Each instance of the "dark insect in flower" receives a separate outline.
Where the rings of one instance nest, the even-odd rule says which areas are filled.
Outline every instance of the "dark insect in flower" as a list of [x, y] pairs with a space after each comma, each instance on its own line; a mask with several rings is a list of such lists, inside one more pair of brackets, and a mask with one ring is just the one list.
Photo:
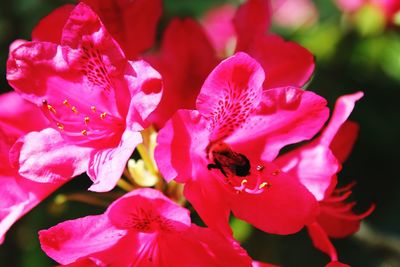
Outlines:
[[209, 170], [214, 169], [219, 169], [225, 177], [234, 176], [244, 177], [250, 175], [250, 162], [246, 156], [240, 153], [234, 152], [230, 147], [230, 146], [222, 142], [214, 144], [210, 144], [207, 150], [208, 152], [208, 157], [213, 163], [208, 164], [207, 167]]

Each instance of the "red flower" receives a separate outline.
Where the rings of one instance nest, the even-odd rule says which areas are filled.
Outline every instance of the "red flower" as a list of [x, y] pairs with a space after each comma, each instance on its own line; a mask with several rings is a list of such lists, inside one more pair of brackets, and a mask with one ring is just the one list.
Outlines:
[[138, 189], [127, 194], [113, 203], [103, 215], [91, 216], [64, 222], [47, 230], [40, 231], [39, 235], [42, 248], [48, 255], [61, 264], [72, 264], [68, 266], [89, 266], [93, 265], [120, 266], [173, 266], [182, 267], [191, 266], [196, 267], [221, 266], [251, 266], [251, 260], [246, 253], [236, 242], [227, 239], [218, 233], [206, 228], [199, 227], [191, 223], [189, 211], [177, 205], [158, 191], [151, 189]]
[[311, 138], [320, 129], [327, 117], [326, 101], [313, 93], [290, 87], [263, 90], [264, 73], [261, 67], [254, 59], [243, 53], [239, 53], [224, 61], [214, 69], [205, 82], [197, 99], [197, 110], [179, 110], [160, 132], [157, 139], [158, 145], [155, 154], [159, 168], [167, 181], [174, 179], [185, 184], [185, 195], [208, 225], [229, 232], [227, 224], [230, 211], [240, 218], [267, 232], [286, 234], [296, 232], [314, 216], [315, 199], [297, 180], [280, 171], [272, 162], [281, 148], [287, 145]]
[[50, 123], [50, 127], [38, 132], [33, 132], [20, 139], [15, 147], [15, 164], [19, 166], [19, 173], [33, 181], [54, 182], [67, 179], [86, 171], [94, 183], [90, 189], [94, 191], [108, 191], [114, 187], [136, 145], [142, 141], [140, 133], [148, 116], [156, 107], [161, 97], [162, 85], [160, 75], [144, 61], [128, 61], [119, 46], [108, 33], [95, 13], [85, 4], [79, 3], [70, 14], [62, 33], [61, 44], [39, 41], [27, 42], [20, 45], [9, 54], [7, 77], [11, 86], [28, 100], [40, 107]]

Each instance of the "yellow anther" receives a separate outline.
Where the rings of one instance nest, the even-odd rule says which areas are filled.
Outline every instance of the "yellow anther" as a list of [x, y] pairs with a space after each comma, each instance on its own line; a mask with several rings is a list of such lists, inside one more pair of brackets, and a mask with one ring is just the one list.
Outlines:
[[82, 135], [87, 136], [87, 130], [83, 130], [81, 131]]
[[76, 115], [78, 112], [77, 108], [74, 106], [72, 106], [71, 109]]
[[259, 185], [259, 189], [261, 189], [267, 186], [269, 186], [269, 183], [268, 182], [264, 182]]
[[91, 108], [92, 112], [96, 112], [96, 106], [91, 106]]
[[64, 130], [64, 125], [60, 123], [56, 122], [58, 123], [56, 123], [59, 130]]
[[241, 182], [241, 186], [245, 185], [248, 181], [249, 180], [243, 179]]
[[47, 107], [49, 111], [55, 114], [56, 114], [56, 111], [54, 107], [48, 104], [47, 103]]
[[90, 120], [90, 119], [87, 115], [85, 118], [84, 116], [84, 121], [85, 125], [89, 125], [88, 124]]
[[103, 120], [104, 120], [107, 114], [108, 113], [104, 112], [100, 114], [100, 118]]
[[63, 104], [68, 107], [70, 107], [70, 105], [67, 99], [63, 101]]

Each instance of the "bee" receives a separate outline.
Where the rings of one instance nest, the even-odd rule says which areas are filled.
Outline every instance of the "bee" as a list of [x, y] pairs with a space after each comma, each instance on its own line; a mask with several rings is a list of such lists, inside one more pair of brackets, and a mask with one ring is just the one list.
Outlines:
[[228, 144], [221, 142], [209, 144], [207, 151], [207, 157], [213, 162], [207, 165], [208, 170], [215, 169], [219, 169], [222, 174], [226, 177], [235, 176], [244, 177], [249, 175], [251, 167], [250, 162], [246, 156], [240, 153], [233, 151]]

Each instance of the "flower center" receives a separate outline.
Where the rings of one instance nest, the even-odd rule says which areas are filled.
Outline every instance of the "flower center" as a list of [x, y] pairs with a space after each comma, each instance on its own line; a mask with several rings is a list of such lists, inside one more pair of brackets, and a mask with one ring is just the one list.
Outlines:
[[233, 151], [229, 145], [223, 142], [218, 142], [216, 143], [210, 143], [207, 148], [207, 159], [212, 162], [207, 165], [208, 170], [218, 169], [223, 176], [217, 174], [217, 177], [222, 178], [224, 183], [229, 185], [234, 190], [238, 193], [244, 192], [252, 194], [258, 194], [263, 192], [271, 186], [263, 177], [265, 177], [264, 171], [265, 167], [259, 164], [253, 171], [252, 169], [252, 165], [248, 158], [243, 154]]
[[146, 210], [139, 207], [136, 211], [129, 214], [129, 218], [126, 223], [129, 228], [132, 228], [140, 232], [147, 232], [147, 233], [159, 231], [170, 232], [175, 230], [174, 226], [172, 221], [159, 215], [160, 214], [156, 214], [151, 210]]
[[43, 100], [42, 105], [42, 110], [44, 114], [49, 120], [54, 128], [61, 132], [64, 137], [78, 144], [87, 143], [94, 141], [104, 143], [115, 135], [122, 132], [124, 123], [120, 118], [106, 112], [97, 109], [95, 105], [89, 106], [80, 105], [79, 108], [71, 103], [66, 99], [60, 103], [50, 103], [46, 100]]

